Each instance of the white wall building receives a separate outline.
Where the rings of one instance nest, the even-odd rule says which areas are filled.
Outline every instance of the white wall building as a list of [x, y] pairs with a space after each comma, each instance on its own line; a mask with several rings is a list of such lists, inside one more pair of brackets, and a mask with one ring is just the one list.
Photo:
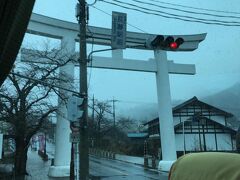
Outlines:
[[[236, 131], [227, 125], [227, 120], [233, 116], [233, 115], [220, 109], [205, 103], [199, 100], [195, 96], [187, 101], [173, 108], [173, 115], [175, 138], [177, 154], [180, 155], [184, 152], [212, 151], [236, 151]], [[155, 152], [159, 147], [159, 133], [159, 119], [157, 118], [152, 120], [144, 125], [148, 125], [149, 144], [149, 148]], [[160, 127], [161, 125], [161, 118], [160, 120]]]

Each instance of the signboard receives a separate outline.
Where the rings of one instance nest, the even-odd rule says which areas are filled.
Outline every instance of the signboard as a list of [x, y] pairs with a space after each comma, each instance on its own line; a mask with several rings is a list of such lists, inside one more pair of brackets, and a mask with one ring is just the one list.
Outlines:
[[126, 47], [126, 30], [127, 14], [125, 13], [116, 12], [112, 12], [112, 31], [111, 42], [111, 46], [112, 48], [121, 49], [125, 49]]
[[45, 139], [46, 141], [45, 136], [46, 135], [41, 134], [39, 135], [38, 135], [39, 149], [39, 151], [44, 152], [45, 150], [45, 146], [46, 148], [45, 144], [46, 146], [45, 142], [46, 143]]
[[0, 134], [0, 159], [2, 159], [2, 155], [3, 145], [3, 134]]
[[74, 132], [70, 133], [70, 142], [73, 143], [79, 143], [80, 141], [80, 134], [77, 132]]

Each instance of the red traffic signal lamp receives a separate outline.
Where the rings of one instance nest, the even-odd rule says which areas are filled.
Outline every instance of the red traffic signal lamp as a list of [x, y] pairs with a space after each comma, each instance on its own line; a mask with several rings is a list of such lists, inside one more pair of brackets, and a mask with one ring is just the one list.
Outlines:
[[153, 49], [157, 49], [157, 48], [165, 50], [173, 51], [178, 49], [180, 46], [181, 45], [184, 43], [184, 39], [180, 37], [180, 38], [173, 39], [175, 38], [171, 36], [164, 37], [163, 35], [158, 35], [156, 36], [151, 40], [150, 45]]

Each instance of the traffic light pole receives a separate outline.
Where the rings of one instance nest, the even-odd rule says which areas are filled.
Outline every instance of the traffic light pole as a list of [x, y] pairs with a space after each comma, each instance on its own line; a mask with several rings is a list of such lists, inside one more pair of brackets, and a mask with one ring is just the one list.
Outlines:
[[72, 142], [71, 145], [71, 154], [70, 169], [70, 180], [74, 180], [75, 179], [74, 175], [75, 177], [74, 171], [75, 167], [74, 160], [74, 146], [73, 148], [74, 144]]
[[79, 151], [79, 163], [80, 165], [79, 176], [81, 180], [88, 180], [89, 178], [89, 155], [88, 130], [88, 97], [87, 76], [87, 61], [86, 40], [86, 4], [85, 0], [78, 0], [80, 5], [79, 27], [80, 33], [79, 35], [80, 39], [80, 56], [79, 58], [80, 72], [79, 76], [80, 80], [80, 95], [84, 98], [82, 106], [83, 114], [84, 115], [80, 118], [79, 125], [80, 136]]

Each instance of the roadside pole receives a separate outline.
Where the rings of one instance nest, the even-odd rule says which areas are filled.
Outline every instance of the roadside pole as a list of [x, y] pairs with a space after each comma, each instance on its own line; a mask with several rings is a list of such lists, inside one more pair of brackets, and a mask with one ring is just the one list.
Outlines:
[[114, 127], [114, 129], [116, 124], [116, 120], [115, 107], [115, 102], [116, 102], [118, 101], [114, 99], [114, 96], [112, 101], [113, 107], [113, 115]]
[[75, 159], [74, 154], [74, 145], [72, 141], [71, 146], [71, 154], [70, 169], [70, 180], [74, 180], [75, 179], [75, 175], [74, 170], [75, 172], [74, 161], [74, 157]]
[[82, 107], [81, 107], [83, 111], [83, 116], [80, 118], [79, 123], [80, 140], [79, 147], [79, 163], [80, 167], [79, 172], [79, 176], [81, 180], [88, 180], [89, 178], [89, 156], [88, 151], [89, 153], [88, 132], [88, 98], [87, 77], [87, 62], [86, 41], [86, 4], [85, 0], [78, 0], [79, 2], [79, 9], [80, 15], [78, 20], [80, 33], [79, 35], [80, 39], [79, 41], [80, 45], [80, 55], [79, 60], [80, 72], [79, 76], [80, 82], [80, 95], [84, 98]]

